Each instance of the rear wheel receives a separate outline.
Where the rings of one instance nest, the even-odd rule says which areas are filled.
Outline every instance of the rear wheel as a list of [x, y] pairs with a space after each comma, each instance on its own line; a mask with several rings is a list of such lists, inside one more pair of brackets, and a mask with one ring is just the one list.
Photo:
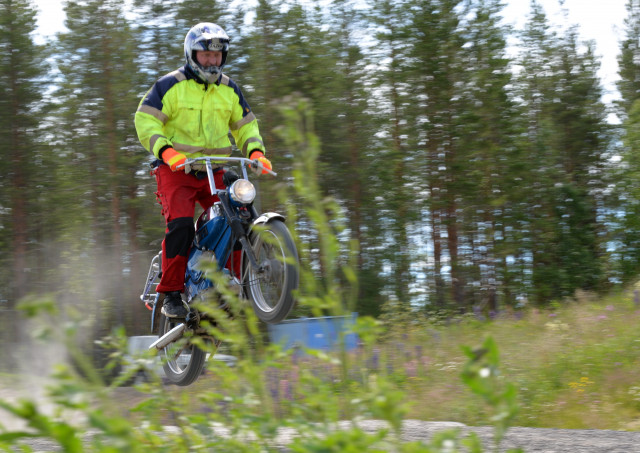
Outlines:
[[[172, 383], [181, 386], [186, 386], [191, 384], [201, 375], [206, 359], [206, 353], [183, 338], [166, 346], [161, 352], [163, 367], [167, 379]], [[161, 337], [179, 324], [185, 320], [172, 318], [168, 318], [162, 315], [160, 336]]]
[[282, 321], [289, 314], [295, 303], [293, 292], [298, 288], [299, 275], [298, 270], [298, 256], [296, 247], [290, 232], [283, 222], [277, 219], [273, 219], [267, 223], [261, 225], [252, 231], [251, 242], [259, 267], [255, 269], [245, 260], [246, 265], [243, 278], [247, 296], [251, 301], [256, 314], [261, 321], [268, 323], [276, 323]]

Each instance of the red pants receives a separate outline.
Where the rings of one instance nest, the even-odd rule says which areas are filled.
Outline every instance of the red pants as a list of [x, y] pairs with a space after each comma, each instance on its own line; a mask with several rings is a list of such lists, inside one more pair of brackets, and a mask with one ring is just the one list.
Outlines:
[[[172, 172], [168, 165], [159, 165], [154, 172], [157, 183], [157, 198], [162, 207], [162, 214], [165, 218], [167, 227], [165, 237], [162, 243], [162, 273], [161, 280], [157, 288], [157, 292], [183, 291], [188, 254], [195, 234], [194, 225], [195, 203], [199, 203], [204, 210], [218, 201], [218, 197], [211, 195], [208, 179], [205, 174], [204, 178], [200, 179], [193, 175], [180, 171]], [[220, 170], [214, 173], [215, 188], [224, 188], [222, 180], [224, 171]]]

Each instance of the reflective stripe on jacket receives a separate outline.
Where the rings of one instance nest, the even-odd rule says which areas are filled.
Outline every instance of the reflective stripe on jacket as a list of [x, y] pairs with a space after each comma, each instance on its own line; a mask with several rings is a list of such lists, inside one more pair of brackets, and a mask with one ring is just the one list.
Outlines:
[[157, 157], [162, 149], [170, 146], [190, 157], [209, 155], [229, 156], [232, 149], [227, 132], [231, 131], [237, 145], [244, 156], [249, 156], [250, 152], [257, 149], [265, 151], [256, 119], [237, 84], [223, 73], [217, 84], [202, 84], [186, 66], [159, 78], [141, 100], [135, 115], [135, 125], [140, 143]]

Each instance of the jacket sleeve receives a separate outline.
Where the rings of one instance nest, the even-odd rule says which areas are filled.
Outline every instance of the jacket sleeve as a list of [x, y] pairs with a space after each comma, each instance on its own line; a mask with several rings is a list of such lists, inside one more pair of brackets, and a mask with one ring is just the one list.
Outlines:
[[143, 147], [159, 158], [159, 154], [161, 150], [173, 145], [164, 134], [164, 126], [170, 117], [171, 107], [165, 96], [168, 90], [173, 84], [175, 79], [169, 75], [158, 80], [146, 94], [142, 99], [135, 114], [134, 121], [139, 140]]
[[238, 86], [233, 81], [229, 81], [229, 86], [234, 89], [237, 100], [233, 106], [229, 127], [238, 147], [241, 151], [243, 155], [249, 157], [251, 152], [255, 150], [259, 150], [266, 154], [266, 150], [261, 136], [259, 130], [257, 119], [251, 109]]

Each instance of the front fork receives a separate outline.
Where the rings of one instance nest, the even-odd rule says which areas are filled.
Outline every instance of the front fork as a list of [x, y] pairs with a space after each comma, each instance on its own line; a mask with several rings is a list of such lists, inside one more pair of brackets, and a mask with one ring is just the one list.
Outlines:
[[[248, 236], [250, 232], [246, 230], [243, 221], [237, 213], [233, 212], [229, 207], [229, 199], [227, 198], [227, 194], [220, 194], [219, 196], [224, 199], [221, 204], [222, 208], [225, 212], [227, 219], [231, 219], [229, 223], [232, 234], [232, 238], [237, 238], [237, 240], [241, 245], [243, 250], [247, 257], [252, 268], [259, 271], [259, 266], [257, 259], [249, 241]], [[253, 218], [259, 217], [253, 204], [247, 208], [251, 210], [251, 214]], [[235, 239], [230, 241], [231, 244], [235, 243]]]
[[249, 261], [250, 266], [258, 272], [260, 272], [260, 266], [257, 261], [253, 248], [252, 248], [247, 235], [244, 235], [239, 238], [239, 242], [240, 242], [247, 257]]

